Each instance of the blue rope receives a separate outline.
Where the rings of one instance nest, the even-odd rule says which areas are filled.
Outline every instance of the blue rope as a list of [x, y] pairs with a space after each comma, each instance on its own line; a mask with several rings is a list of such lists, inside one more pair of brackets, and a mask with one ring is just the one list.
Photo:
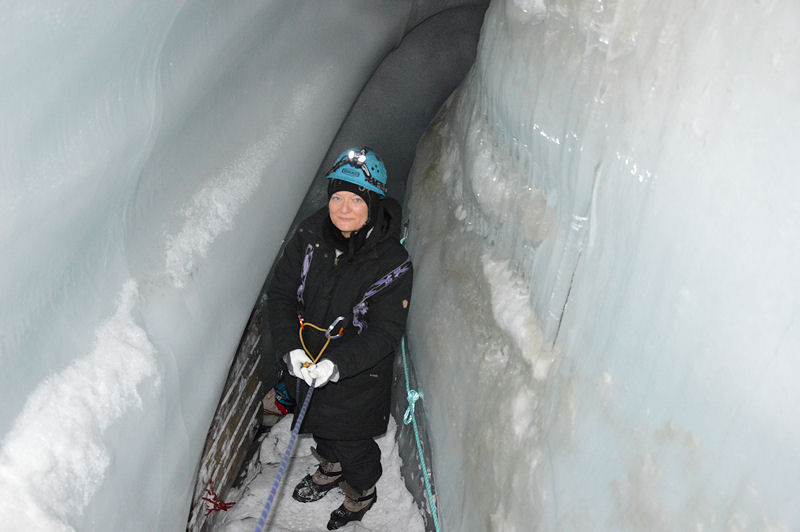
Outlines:
[[404, 424], [413, 423], [413, 427], [419, 456], [428, 497], [435, 528], [437, 532], [440, 530], [436, 508], [426, 466], [419, 434], [418, 426], [414, 414], [415, 404], [418, 399], [423, 398], [422, 394], [410, 388], [406, 356], [405, 337], [401, 338], [401, 349], [403, 360], [403, 365], [405, 377], [407, 396], [409, 404], [404, 415]]
[[405, 425], [407, 425], [412, 422], [414, 416], [415, 410], [415, 404], [418, 399], [424, 398], [423, 394], [418, 392], [415, 390], [411, 390], [407, 392], [407, 398], [409, 405], [405, 412], [403, 420]]
[[283, 475], [288, 465], [300, 428], [303, 419], [306, 413], [313, 392], [315, 379], [311, 385], [298, 415], [295, 421], [295, 425], [293, 429], [288, 447], [285, 452], [275, 480], [267, 501], [258, 522], [255, 532], [262, 532], [265, 524], [275, 496]]

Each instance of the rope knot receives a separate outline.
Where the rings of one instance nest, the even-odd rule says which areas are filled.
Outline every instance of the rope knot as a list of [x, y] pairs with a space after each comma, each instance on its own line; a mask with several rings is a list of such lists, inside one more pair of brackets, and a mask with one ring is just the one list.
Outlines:
[[409, 389], [408, 393], [407, 398], [409, 405], [406, 410], [404, 416], [403, 420], [405, 425], [410, 424], [414, 416], [415, 406], [416, 400], [425, 398], [423, 394], [412, 389]]
[[213, 512], [222, 511], [227, 511], [237, 503], [233, 502], [225, 502], [219, 499], [218, 494], [214, 491], [213, 479], [205, 490], [208, 495], [207, 497], [202, 497], [203, 500], [211, 504], [213, 506], [208, 507], [205, 516], [207, 516]]

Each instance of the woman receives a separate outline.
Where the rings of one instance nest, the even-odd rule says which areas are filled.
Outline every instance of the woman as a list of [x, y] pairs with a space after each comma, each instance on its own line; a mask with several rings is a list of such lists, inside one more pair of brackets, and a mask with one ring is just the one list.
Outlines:
[[295, 487], [293, 497], [300, 502], [316, 501], [338, 485], [346, 496], [343, 504], [331, 513], [328, 529], [333, 530], [362, 517], [377, 500], [375, 485], [382, 472], [379, 447], [373, 438], [384, 433], [388, 424], [394, 352], [404, 331], [412, 284], [412, 265], [400, 241], [401, 205], [386, 196], [386, 171], [382, 160], [368, 147], [345, 150], [328, 173], [328, 205], [302, 222], [284, 249], [268, 291], [269, 322], [276, 353], [292, 377], [287, 384], [299, 406], [312, 385], [315, 389], [301, 429], [313, 435], [316, 447], [311, 450], [320, 463], [317, 471], [307, 476]]

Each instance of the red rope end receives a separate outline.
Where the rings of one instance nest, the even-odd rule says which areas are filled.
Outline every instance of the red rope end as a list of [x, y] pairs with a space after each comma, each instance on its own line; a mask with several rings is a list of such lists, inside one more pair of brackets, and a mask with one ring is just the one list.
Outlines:
[[216, 511], [226, 511], [236, 504], [235, 502], [228, 502], [220, 501], [213, 487], [213, 481], [209, 481], [209, 486], [205, 491], [211, 497], [202, 497], [203, 500], [211, 504], [211, 506], [207, 508], [206, 516]]

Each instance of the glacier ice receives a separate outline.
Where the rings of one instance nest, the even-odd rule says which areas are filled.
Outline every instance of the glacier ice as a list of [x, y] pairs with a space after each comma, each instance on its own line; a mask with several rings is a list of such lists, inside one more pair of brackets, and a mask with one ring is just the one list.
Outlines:
[[[651, 530], [684, 529], [789, 530], [800, 525], [797, 354], [800, 350], [800, 270], [796, 129], [800, 120], [798, 6], [788, 0], [625, 0], [494, 0], [486, 18], [476, 67], [421, 141], [407, 199], [412, 222], [409, 243], [418, 270], [408, 339], [425, 396], [441, 519], [448, 530]], [[19, 0], [0, 6], [0, 242], [4, 251], [0, 272], [0, 514], [3, 528], [172, 530], [184, 527], [196, 461], [231, 357], [264, 276], [310, 181], [364, 81], [401, 35], [420, 3], [398, 0], [329, 2], [180, 3]]]
[[798, 506], [800, 392], [791, 384], [800, 350], [800, 271], [797, 150], [791, 147], [800, 119], [798, 6], [790, 2], [650, 2], [493, 1], [484, 22], [476, 65], [467, 80], [442, 110], [419, 145], [409, 186], [410, 248], [416, 265], [415, 294], [408, 335], [425, 393], [435, 474], [445, 530], [790, 530], [800, 523]]
[[199, 456], [228, 366], [263, 280], [294, 214], [331, 141], [358, 92], [384, 56], [403, 37], [411, 1], [354, 1], [344, 5], [314, 2], [248, 2], [235, 5], [201, 2], [103, 2], [88, 0], [62, 5], [35, 0], [5, 2], [0, 9], [0, 117], [0, 242], [4, 251], [0, 272], [0, 387], [4, 396], [0, 406], [0, 528], [18, 530], [176, 530], [184, 528]]

